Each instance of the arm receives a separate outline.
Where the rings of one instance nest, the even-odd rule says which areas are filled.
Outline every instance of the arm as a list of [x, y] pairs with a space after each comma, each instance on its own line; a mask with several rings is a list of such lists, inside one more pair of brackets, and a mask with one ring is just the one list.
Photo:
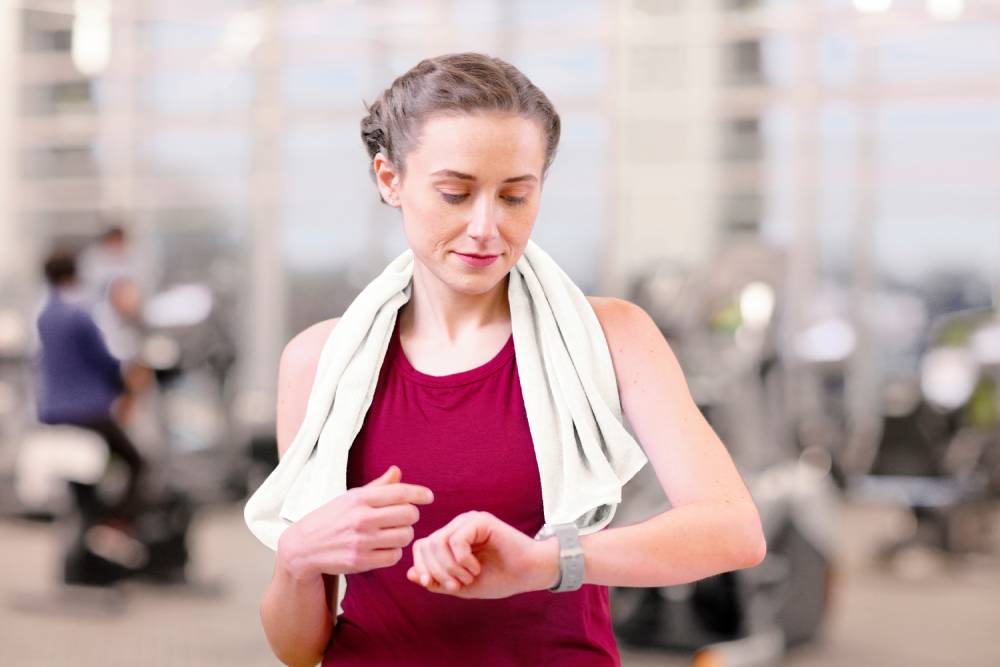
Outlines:
[[119, 393], [125, 390], [125, 386], [120, 362], [109, 351], [100, 331], [90, 316], [81, 311], [78, 316], [76, 326], [87, 357], [101, 375], [105, 377], [109, 382]]
[[[623, 408], [673, 507], [665, 512], [637, 524], [599, 531], [580, 538], [585, 557], [585, 583], [620, 586], [657, 587], [689, 582], [723, 572], [756, 566], [766, 555], [766, 543], [755, 504], [726, 449], [694, 403], [677, 359], [650, 316], [638, 306], [622, 299], [589, 297], [608, 340]], [[554, 540], [538, 541], [539, 587], [553, 585], [558, 577], [558, 543]]]
[[[279, 541], [273, 576], [262, 600], [260, 613], [263, 629], [274, 654], [285, 664], [313, 666], [320, 662], [329, 643], [336, 620], [338, 577], [331, 575], [303, 574], [295, 568], [296, 545], [283, 537], [291, 534], [287, 531]], [[291, 443], [304, 417], [320, 353], [338, 318], [316, 324], [297, 335], [287, 345], [280, 359], [277, 398], [277, 436], [279, 456], [283, 455]]]

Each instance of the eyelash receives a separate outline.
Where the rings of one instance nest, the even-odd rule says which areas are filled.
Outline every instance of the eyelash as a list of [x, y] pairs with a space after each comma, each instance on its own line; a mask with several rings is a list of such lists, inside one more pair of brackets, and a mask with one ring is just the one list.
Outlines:
[[[442, 197], [449, 203], [454, 204], [460, 203], [469, 195], [465, 194], [457, 195], [453, 194], [441, 193]], [[526, 202], [526, 197], [512, 197], [508, 196], [503, 198], [513, 205], [520, 205]]]

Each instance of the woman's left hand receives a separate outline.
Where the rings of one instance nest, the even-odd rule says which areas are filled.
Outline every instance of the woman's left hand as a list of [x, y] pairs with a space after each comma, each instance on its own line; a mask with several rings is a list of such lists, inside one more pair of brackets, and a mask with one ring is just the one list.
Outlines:
[[[496, 599], [553, 586], [558, 576], [558, 552], [553, 550], [551, 568], [546, 566], [547, 541], [537, 541], [488, 512], [470, 511], [459, 515], [446, 525], [428, 536], [413, 542], [414, 565], [407, 571], [407, 578], [433, 592], [449, 594], [463, 598]], [[454, 589], [444, 585], [450, 580], [458, 584]]]

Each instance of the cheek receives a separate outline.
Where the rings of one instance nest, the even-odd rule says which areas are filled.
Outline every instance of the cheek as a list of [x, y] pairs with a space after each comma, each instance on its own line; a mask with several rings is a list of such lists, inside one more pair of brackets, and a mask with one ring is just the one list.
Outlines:
[[439, 246], [449, 243], [455, 235], [456, 223], [448, 216], [454, 213], [442, 209], [432, 204], [408, 206], [404, 218], [404, 230], [411, 247], [422, 252], [432, 252]]
[[511, 234], [523, 240], [529, 236], [536, 220], [538, 209], [537, 203], [528, 203], [518, 208], [511, 214], [510, 223]]

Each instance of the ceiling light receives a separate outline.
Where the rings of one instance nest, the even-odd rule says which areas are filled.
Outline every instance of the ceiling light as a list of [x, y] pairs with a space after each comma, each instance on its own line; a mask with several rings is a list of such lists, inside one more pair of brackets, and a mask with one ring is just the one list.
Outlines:
[[892, 0], [853, 0], [853, 3], [856, 10], [863, 13], [877, 13], [884, 12], [891, 8]]

